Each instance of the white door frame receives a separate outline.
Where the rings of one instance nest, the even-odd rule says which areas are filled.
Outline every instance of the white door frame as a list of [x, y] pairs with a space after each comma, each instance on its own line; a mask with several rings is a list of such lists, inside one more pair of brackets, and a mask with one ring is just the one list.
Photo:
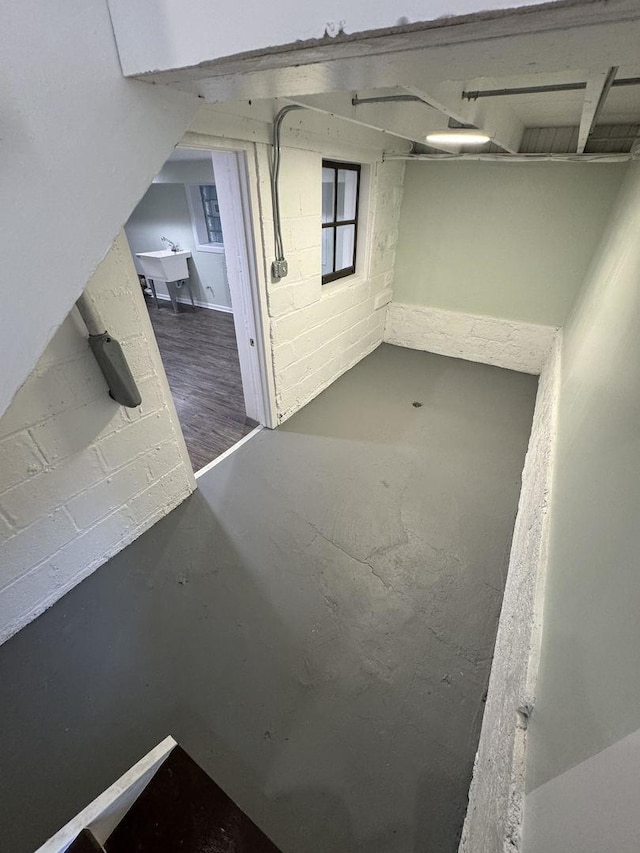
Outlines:
[[262, 306], [259, 296], [254, 233], [252, 222], [246, 155], [244, 150], [211, 150], [215, 183], [223, 233], [225, 259], [234, 320], [245, 404], [247, 416], [268, 427], [276, 426], [268, 379], [266, 339], [260, 317]]

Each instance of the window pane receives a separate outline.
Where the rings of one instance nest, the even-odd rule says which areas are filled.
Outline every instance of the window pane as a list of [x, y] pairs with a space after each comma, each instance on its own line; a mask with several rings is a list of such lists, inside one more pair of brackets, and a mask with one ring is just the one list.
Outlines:
[[347, 226], [341, 226], [336, 229], [336, 271], [348, 268], [354, 265], [354, 252], [355, 230], [355, 225], [349, 225]]
[[322, 172], [322, 222], [328, 222], [333, 221], [334, 191], [334, 184], [336, 172], [335, 170], [323, 167]]
[[325, 275], [334, 271], [333, 264], [334, 228], [322, 228], [322, 274]]
[[355, 219], [356, 213], [356, 205], [358, 172], [350, 170], [338, 170], [337, 205], [337, 213], [336, 220], [341, 221]]
[[219, 207], [217, 198], [217, 194], [215, 185], [199, 185], [203, 216], [206, 233], [207, 242], [222, 244], [223, 241]]

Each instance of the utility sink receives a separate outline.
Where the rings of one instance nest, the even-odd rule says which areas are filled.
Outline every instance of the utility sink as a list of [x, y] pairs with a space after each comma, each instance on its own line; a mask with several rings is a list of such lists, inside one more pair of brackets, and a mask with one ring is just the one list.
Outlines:
[[139, 253], [135, 254], [140, 262], [144, 275], [148, 278], [154, 280], [168, 282], [180, 281], [189, 277], [187, 259], [191, 257], [191, 252], [187, 251], [174, 252], [170, 250], [162, 250], [153, 252]]

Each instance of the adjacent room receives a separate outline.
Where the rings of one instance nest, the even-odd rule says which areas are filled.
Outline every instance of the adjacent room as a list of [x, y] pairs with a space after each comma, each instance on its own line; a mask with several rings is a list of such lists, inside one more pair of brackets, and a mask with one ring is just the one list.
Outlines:
[[[144, 292], [145, 300], [194, 471], [199, 471], [226, 451], [258, 425], [257, 421], [247, 415], [225, 254], [222, 219], [218, 200], [211, 152], [178, 147], [167, 161], [129, 218], [124, 229]], [[178, 266], [166, 269], [167, 264]]]

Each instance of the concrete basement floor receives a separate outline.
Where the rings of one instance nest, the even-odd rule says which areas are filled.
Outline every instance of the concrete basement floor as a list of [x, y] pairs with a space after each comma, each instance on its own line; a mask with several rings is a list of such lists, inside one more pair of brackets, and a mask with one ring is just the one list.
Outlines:
[[29, 853], [163, 738], [171, 733], [285, 853], [452, 853], [457, 849], [480, 726], [537, 384], [535, 377], [384, 344], [276, 431], [265, 430], [200, 480], [200, 491], [71, 592], [0, 649], [0, 847], [12, 853]]

